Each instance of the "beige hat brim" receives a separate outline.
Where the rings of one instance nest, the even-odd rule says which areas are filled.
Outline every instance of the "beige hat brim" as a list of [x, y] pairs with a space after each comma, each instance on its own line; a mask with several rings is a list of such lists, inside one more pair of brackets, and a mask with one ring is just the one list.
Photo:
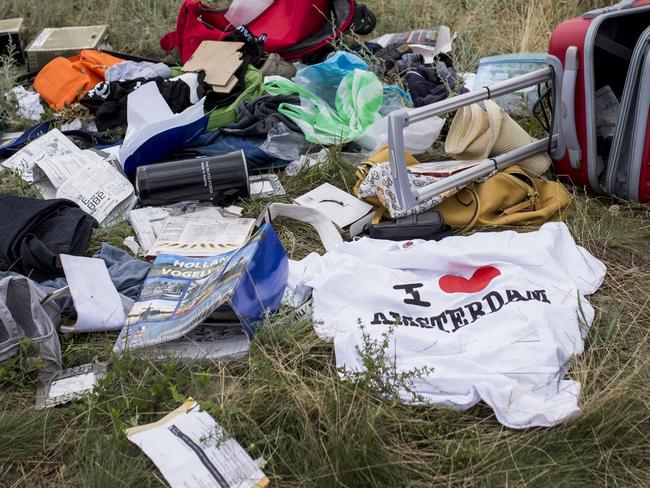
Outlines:
[[478, 104], [473, 104], [459, 110], [451, 126], [445, 146], [446, 152], [457, 159], [466, 160], [483, 160], [489, 156], [493, 146], [498, 139], [501, 128], [503, 114], [498, 105], [491, 106], [486, 103], [487, 112]]
[[462, 159], [474, 159], [471, 157], [464, 157], [473, 155], [478, 151], [483, 152], [483, 147], [489, 138], [489, 119], [485, 111], [477, 104], [463, 107], [457, 111], [449, 131], [445, 144], [445, 151], [452, 156]]

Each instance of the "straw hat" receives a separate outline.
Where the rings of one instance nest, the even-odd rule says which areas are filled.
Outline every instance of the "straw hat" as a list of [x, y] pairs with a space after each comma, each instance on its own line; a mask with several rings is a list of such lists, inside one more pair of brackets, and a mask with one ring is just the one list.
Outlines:
[[[486, 100], [484, 111], [478, 103], [459, 109], [452, 123], [445, 145], [446, 152], [459, 160], [480, 160], [500, 155], [536, 141], [527, 132], [492, 100]], [[520, 162], [519, 165], [534, 174], [541, 175], [551, 166], [551, 160], [547, 154], [540, 154]]]

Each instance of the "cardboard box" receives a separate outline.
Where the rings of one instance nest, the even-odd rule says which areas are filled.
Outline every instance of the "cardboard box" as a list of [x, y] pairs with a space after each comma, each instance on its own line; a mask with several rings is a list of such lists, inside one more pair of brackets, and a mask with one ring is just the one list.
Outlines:
[[371, 222], [375, 214], [373, 206], [334, 186], [329, 183], [325, 183], [294, 200], [296, 204], [316, 209], [322, 213], [331, 220], [344, 238], [350, 239], [364, 232]]
[[28, 69], [31, 71], [38, 71], [44, 67], [48, 62], [58, 56], [71, 57], [79, 54], [82, 49], [98, 49], [106, 41], [107, 35], [107, 25], [96, 25], [94, 26], [86, 26], [55, 28], [47, 28], [41, 31], [32, 41], [25, 50], [27, 58]]
[[[0, 20], [0, 56], [5, 56], [12, 52], [14, 61], [19, 64], [23, 64], [25, 63], [22, 39], [23, 18], [14, 18], [12, 19], [4, 19]], [[13, 51], [11, 48], [13, 45]]]

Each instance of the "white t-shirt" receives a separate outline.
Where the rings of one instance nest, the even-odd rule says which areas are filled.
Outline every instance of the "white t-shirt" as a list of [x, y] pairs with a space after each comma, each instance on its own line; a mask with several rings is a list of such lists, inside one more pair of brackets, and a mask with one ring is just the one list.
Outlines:
[[400, 395], [406, 402], [424, 401], [465, 410], [482, 400], [491, 407], [502, 424], [514, 428], [554, 425], [578, 413], [579, 382], [565, 378], [570, 358], [583, 352], [585, 334], [594, 319], [594, 311], [585, 297], [599, 289], [606, 272], [605, 266], [582, 247], [577, 246], [564, 223], [548, 223], [535, 233], [486, 232], [464, 237], [450, 237], [438, 242], [414, 241], [400, 243], [364, 238], [355, 242], [341, 244], [323, 256], [313, 254], [290, 266], [290, 285], [296, 290], [313, 288], [313, 309], [316, 333], [325, 340], [333, 340], [337, 365], [350, 373], [362, 371], [364, 367], [358, 352], [370, 340], [379, 344], [390, 332], [387, 356], [395, 364], [396, 372], [425, 371], [414, 379], [410, 387], [401, 389]]

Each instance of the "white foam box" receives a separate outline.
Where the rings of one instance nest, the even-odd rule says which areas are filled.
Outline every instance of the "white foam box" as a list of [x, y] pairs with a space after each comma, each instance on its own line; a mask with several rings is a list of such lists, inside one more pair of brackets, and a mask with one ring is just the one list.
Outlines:
[[39, 71], [50, 61], [58, 56], [69, 57], [75, 56], [85, 49], [98, 49], [107, 40], [107, 25], [95, 25], [93, 26], [81, 26], [43, 29], [31, 42], [25, 50], [29, 71]]

